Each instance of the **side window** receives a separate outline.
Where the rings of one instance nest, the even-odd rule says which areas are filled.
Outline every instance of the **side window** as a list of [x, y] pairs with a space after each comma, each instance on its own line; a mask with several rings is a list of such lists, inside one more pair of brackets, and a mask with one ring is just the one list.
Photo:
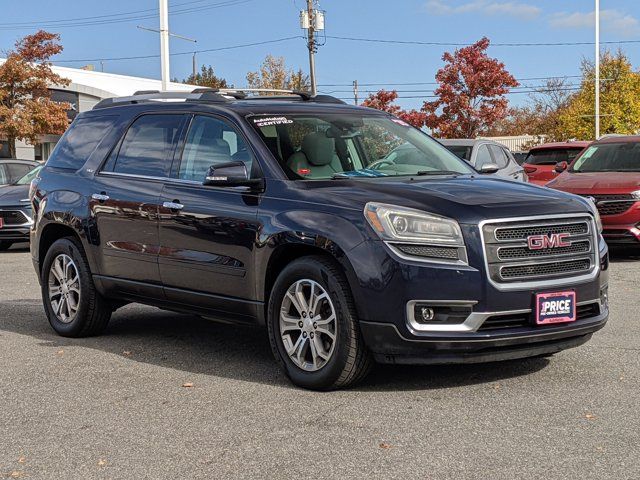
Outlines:
[[491, 156], [487, 145], [481, 145], [478, 149], [475, 164], [475, 169], [479, 169], [485, 164], [489, 164], [494, 162]]
[[502, 147], [494, 145], [489, 145], [489, 148], [492, 154], [494, 161], [494, 163], [498, 165], [501, 169], [507, 167], [508, 159]]
[[144, 115], [137, 119], [129, 128], [119, 148], [115, 148], [106, 164], [105, 170], [123, 174], [156, 177], [168, 177], [170, 170], [174, 151], [178, 141], [184, 120], [184, 115], [178, 114], [160, 114], [158, 115]]
[[0, 185], [4, 185], [5, 184], [10, 183], [10, 178], [7, 170], [6, 165], [0, 165]]
[[78, 117], [72, 124], [54, 149], [47, 163], [48, 166], [77, 170], [82, 167], [101, 141], [109, 132], [113, 126], [117, 116], [102, 115], [102, 116]]
[[10, 179], [12, 183], [20, 179], [30, 171], [32, 167], [28, 165], [18, 164], [9, 164], [9, 173]]
[[238, 133], [236, 129], [225, 121], [210, 116], [198, 115], [192, 120], [185, 142], [178, 174], [179, 179], [202, 182], [210, 167], [235, 161], [241, 161], [245, 163], [248, 173], [252, 171], [253, 158], [242, 135]]

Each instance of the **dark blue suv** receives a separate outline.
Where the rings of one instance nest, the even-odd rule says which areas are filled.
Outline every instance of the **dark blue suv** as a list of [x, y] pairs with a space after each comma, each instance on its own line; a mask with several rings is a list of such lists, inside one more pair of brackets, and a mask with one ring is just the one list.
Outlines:
[[34, 264], [40, 278], [45, 311], [52, 326], [60, 335], [78, 337], [102, 333], [113, 311], [131, 301], [233, 322], [266, 325], [275, 358], [295, 384], [315, 390], [348, 386], [364, 377], [374, 362], [408, 364], [484, 362], [547, 355], [582, 344], [607, 322], [608, 255], [597, 211], [590, 201], [576, 196], [478, 173], [427, 135], [387, 113], [348, 105], [331, 97], [292, 92], [269, 96], [252, 95], [246, 91], [198, 90], [188, 94], [148, 92], [130, 97], [105, 100], [75, 119], [29, 192], [35, 215], [31, 246]]

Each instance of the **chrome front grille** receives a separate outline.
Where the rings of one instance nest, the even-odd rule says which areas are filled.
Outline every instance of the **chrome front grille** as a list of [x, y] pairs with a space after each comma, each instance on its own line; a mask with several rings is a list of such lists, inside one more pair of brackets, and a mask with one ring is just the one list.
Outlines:
[[2, 218], [4, 225], [9, 226], [17, 226], [24, 225], [30, 222], [26, 215], [22, 211], [16, 210], [0, 210], [0, 218]]
[[[593, 274], [597, 267], [597, 245], [594, 233], [595, 229], [593, 219], [589, 216], [571, 216], [573, 217], [518, 219], [481, 223], [481, 231], [484, 244], [487, 272], [491, 281], [499, 287], [512, 288], [537, 284], [547, 281], [562, 283], [562, 279], [571, 279]], [[549, 239], [550, 243], [533, 249], [529, 245], [529, 237]], [[560, 245], [553, 243], [554, 235], [564, 234]]]

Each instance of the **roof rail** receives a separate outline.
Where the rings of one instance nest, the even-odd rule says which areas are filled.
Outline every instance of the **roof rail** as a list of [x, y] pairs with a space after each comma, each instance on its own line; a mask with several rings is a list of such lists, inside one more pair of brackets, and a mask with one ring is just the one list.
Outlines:
[[[260, 93], [283, 94], [294, 96], [299, 96], [301, 100], [319, 103], [329, 103], [342, 104], [346, 103], [335, 97], [328, 95], [313, 95], [309, 92], [297, 90], [289, 89], [255, 88], [224, 88], [220, 89], [211, 89], [210, 91], [223, 95], [232, 97], [239, 100], [246, 99], [258, 98], [261, 100], [270, 100], [268, 99], [280, 100], [284, 97], [280, 96], [257, 96], [251, 97], [246, 94], [248, 93]], [[194, 92], [202, 90], [207, 90], [205, 89], [196, 89]]]
[[284, 94], [288, 96], [298, 96], [303, 101], [322, 103], [344, 104], [345, 102], [335, 97], [327, 95], [313, 95], [308, 92], [294, 90], [280, 89], [255, 89], [251, 88], [247, 89], [217, 89], [201, 87], [203, 88], [197, 88], [190, 92], [147, 90], [137, 91], [131, 96], [110, 98], [105, 99], [96, 104], [92, 109], [99, 109], [113, 106], [129, 104], [135, 104], [152, 101], [164, 100], [168, 101], [173, 100], [182, 100], [190, 102], [204, 101], [218, 103], [228, 102], [232, 99], [239, 100], [250, 99], [271, 100], [282, 100], [284, 96], [248, 96], [247, 93], [261, 93]]
[[229, 99], [211, 89], [197, 89], [193, 92], [166, 91], [162, 92], [158, 91], [143, 91], [135, 92], [133, 96], [108, 98], [101, 101], [94, 106], [93, 109], [99, 109], [119, 105], [143, 103], [144, 102], [162, 100], [206, 101], [218, 103], [228, 102]]

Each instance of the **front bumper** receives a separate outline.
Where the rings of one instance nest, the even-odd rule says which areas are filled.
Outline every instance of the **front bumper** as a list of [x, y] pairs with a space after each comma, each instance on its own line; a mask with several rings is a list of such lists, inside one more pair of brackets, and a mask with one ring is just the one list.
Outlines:
[[[593, 276], [559, 284], [528, 285], [512, 290], [501, 290], [490, 282], [484, 269], [471, 266], [431, 265], [412, 262], [397, 258], [380, 243], [365, 242], [351, 252], [354, 257], [374, 259], [373, 261], [359, 263], [352, 261], [358, 281], [354, 291], [364, 341], [378, 362], [412, 364], [471, 363], [522, 358], [550, 354], [582, 344], [607, 323], [609, 313], [606, 295], [609, 271], [608, 248], [601, 238], [597, 246], [598, 269]], [[561, 324], [537, 326], [533, 318], [536, 294], [569, 290], [575, 292], [579, 310], [585, 309], [575, 322]], [[436, 328], [418, 329], [412, 320], [411, 307], [414, 302], [448, 306], [462, 305], [471, 310], [465, 321], [440, 325]], [[470, 242], [469, 253], [470, 265], [482, 265], [482, 251], [474, 247], [479, 242]], [[519, 318], [517, 322], [494, 326], [510, 316]]]

